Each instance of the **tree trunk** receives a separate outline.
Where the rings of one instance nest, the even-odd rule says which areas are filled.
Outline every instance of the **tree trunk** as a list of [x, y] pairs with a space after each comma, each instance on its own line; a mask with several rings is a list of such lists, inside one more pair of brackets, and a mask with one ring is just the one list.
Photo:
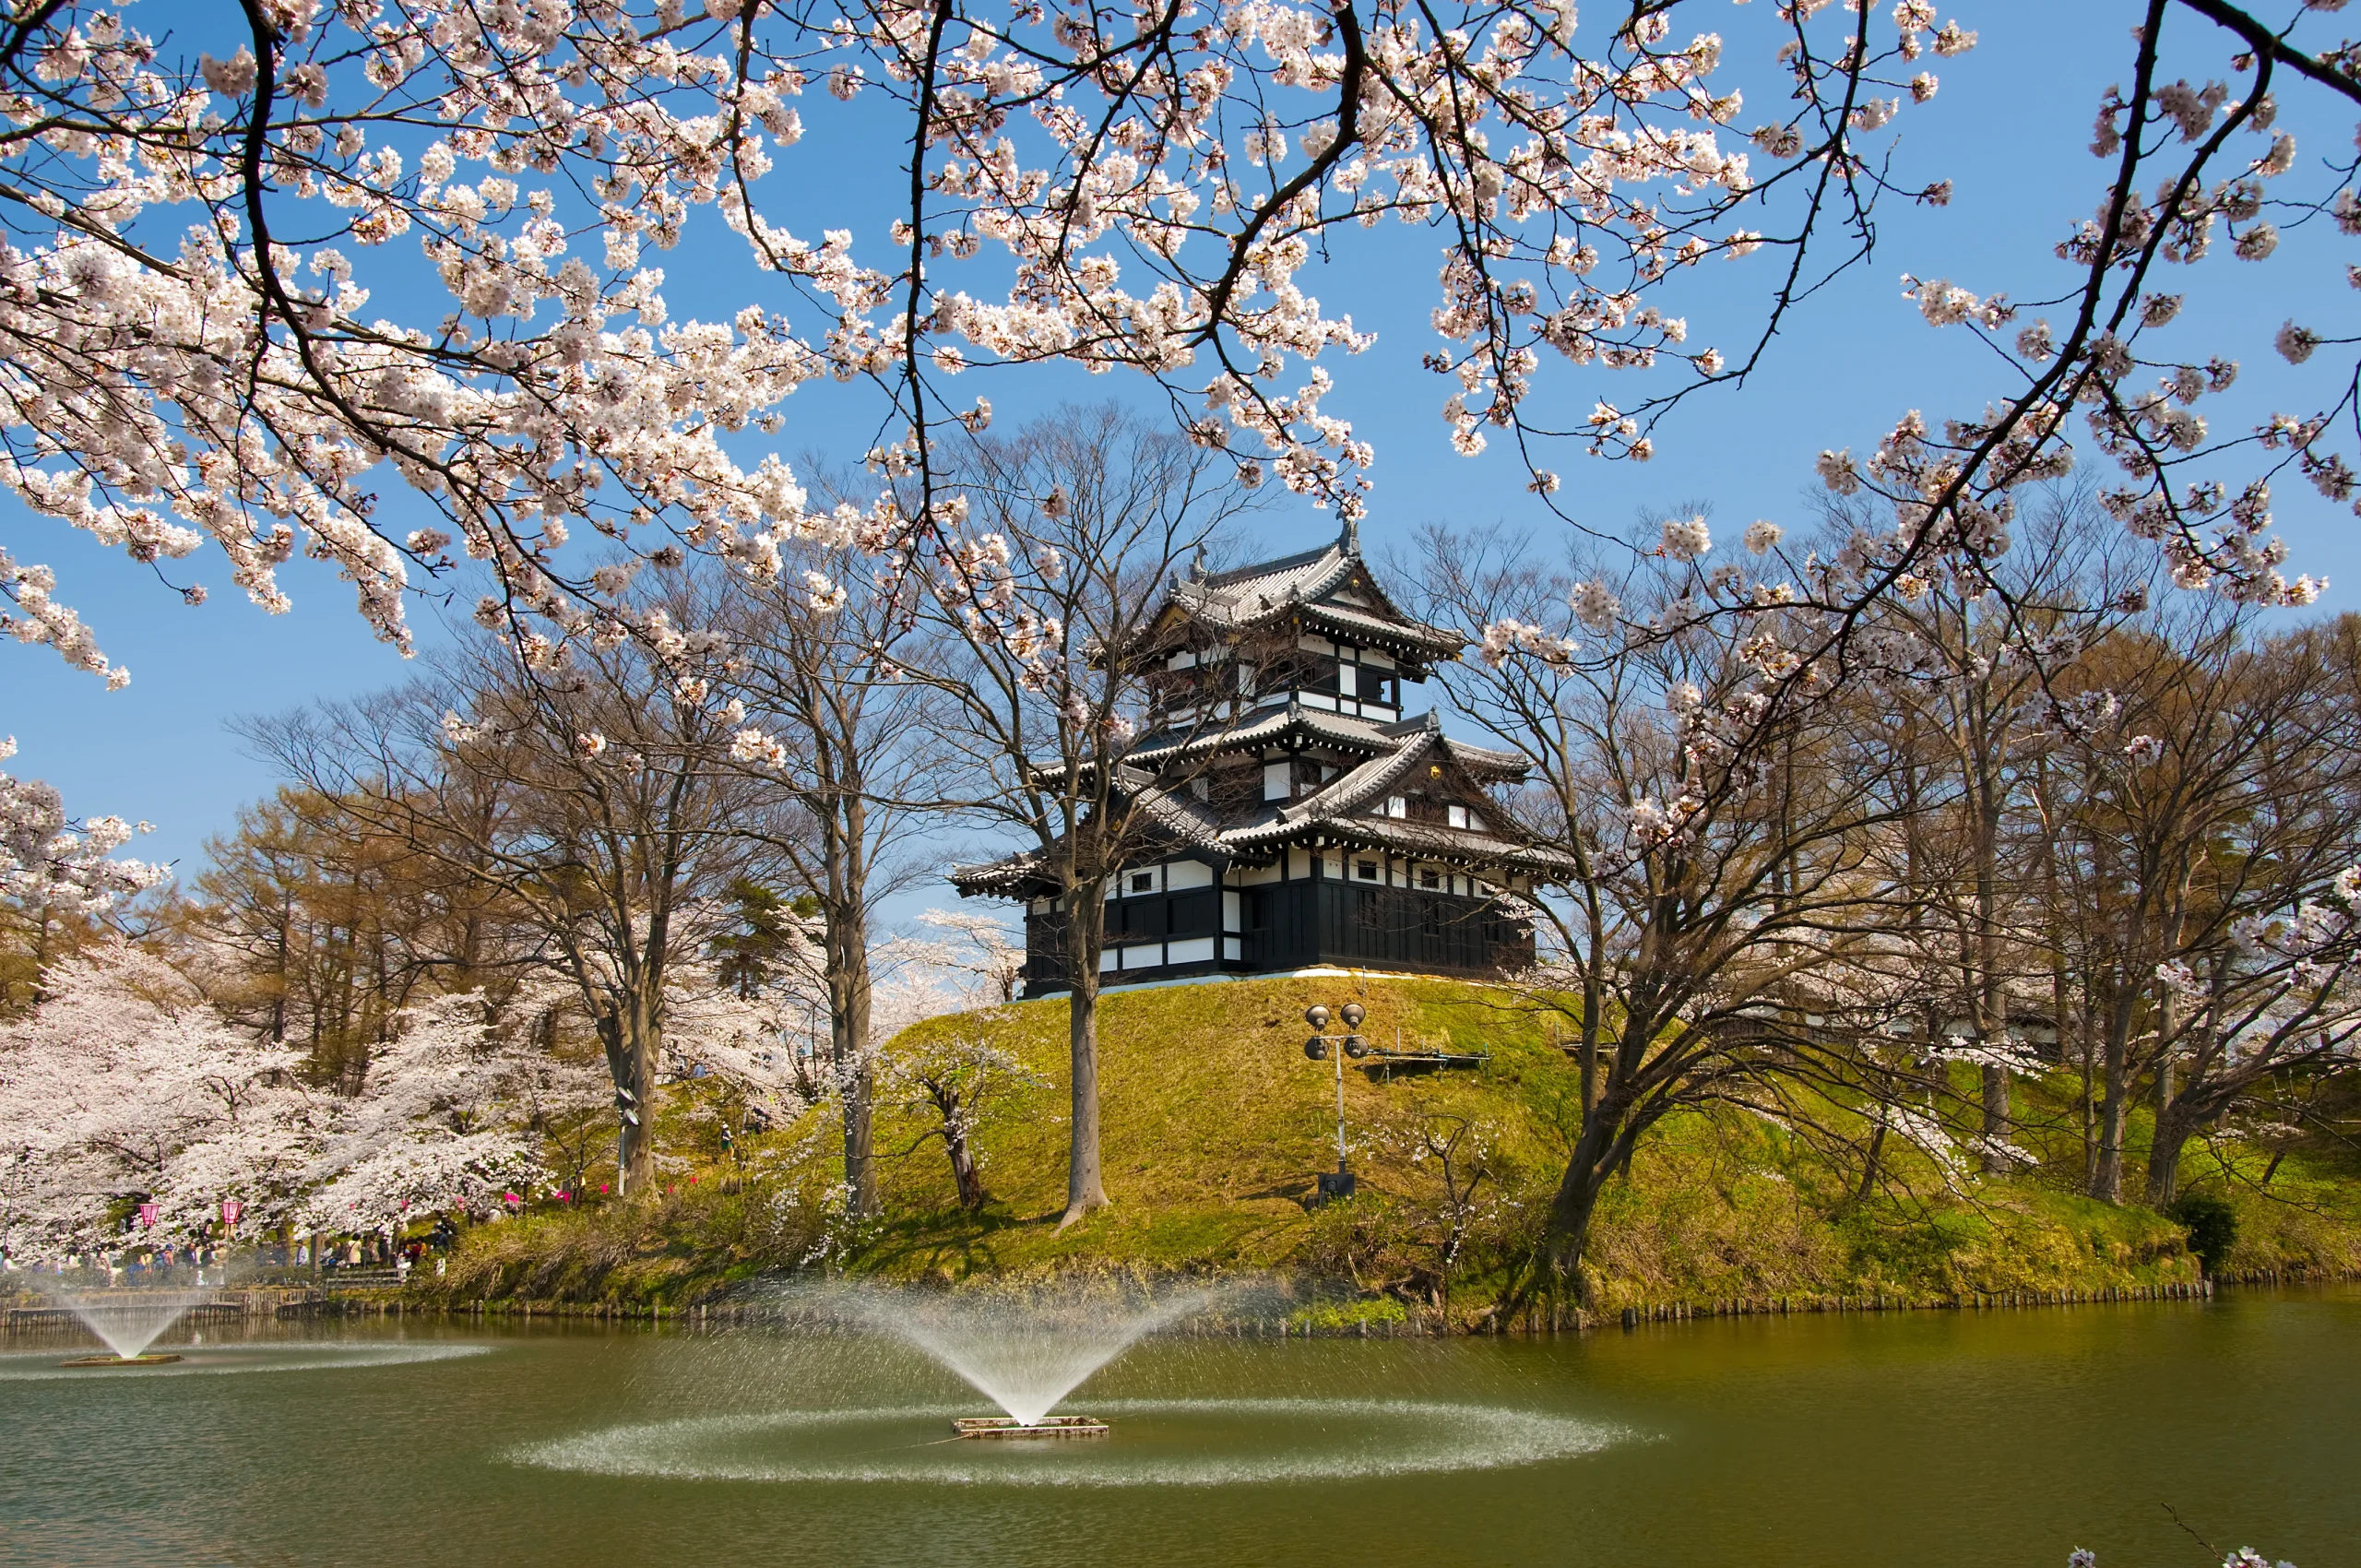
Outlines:
[[1549, 1269], [1556, 1278], [1571, 1288], [1577, 1305], [1587, 1311], [1593, 1304], [1593, 1286], [1584, 1261], [1588, 1231], [1599, 1195], [1611, 1173], [1617, 1154], [1612, 1120], [1601, 1109], [1585, 1116], [1584, 1123], [1551, 1205], [1546, 1246]]
[[1877, 1119], [1867, 1146], [1863, 1172], [1854, 1197], [1855, 1206], [1866, 1204], [1874, 1194], [1881, 1165], [1881, 1157], [1891, 1123], [1891, 1102], [1886, 1089], [1880, 1087]]
[[2007, 1068], [1987, 1063], [1982, 1069], [1982, 1119], [1985, 1146], [1981, 1169], [1986, 1175], [2005, 1175], [2011, 1170], [2011, 1160], [2002, 1148], [2012, 1128], [2010, 1077]]
[[2078, 1021], [2079, 1051], [2079, 1128], [2083, 1148], [2085, 1194], [2096, 1193], [2099, 1146], [2093, 1100], [2095, 1074], [2095, 1038], [2093, 1026], [2094, 1005], [2093, 987], [2085, 976], [2082, 1004]]
[[2184, 1115], [2169, 1104], [2158, 1112], [2147, 1170], [2144, 1200], [2151, 1208], [2162, 1209], [2170, 1205], [2177, 1195], [2177, 1170], [2186, 1144], [2191, 1134]]
[[652, 1181], [655, 1069], [658, 1042], [656, 1021], [646, 1000], [635, 998], [619, 1007], [611, 1007], [600, 1018], [599, 1030], [618, 1095], [618, 1195], [632, 1194]]
[[[1975, 964], [1976, 968], [1975, 1021], [1981, 1043], [1987, 1051], [2005, 1051], [2009, 1039], [2008, 995], [2002, 973], [1999, 907], [1999, 841], [2004, 799], [1995, 741], [1980, 699], [1971, 727], [1976, 801]], [[2011, 1162], [2002, 1149], [2011, 1131], [2010, 1082], [2007, 1068], [1987, 1063], [1981, 1072], [1982, 1172], [1988, 1176], [2008, 1174]]]
[[2186, 1117], [2174, 1104], [2174, 1071], [2169, 1043], [2160, 1052], [2153, 1070], [2153, 1128], [2142, 1198], [2150, 1207], [2160, 1208], [2172, 1202], [2177, 1193], [2178, 1162], [2190, 1132]]
[[957, 1089], [946, 1081], [929, 1079], [922, 1081], [942, 1119], [941, 1129], [955, 1180], [959, 1206], [969, 1213], [980, 1209], [987, 1198], [973, 1149], [967, 1134], [967, 1123]]
[[828, 978], [831, 1013], [831, 1047], [840, 1099], [848, 1212], [854, 1218], [874, 1217], [882, 1212], [873, 1147], [874, 1064], [870, 1047], [871, 988], [864, 932], [832, 918], [826, 936], [832, 949]]
[[2117, 987], [2109, 1019], [2103, 1064], [2103, 1083], [2097, 1131], [2097, 1154], [2089, 1196], [2112, 1205], [2122, 1201], [2124, 1135], [2130, 1094], [2127, 1036], [2131, 1021], [2131, 1001]]
[[1104, 1189], [1100, 1161], [1099, 1103], [1097, 1085], [1097, 1014], [1106, 909], [1100, 885], [1092, 883], [1075, 889], [1069, 898], [1068, 942], [1070, 1000], [1071, 1131], [1067, 1206], [1059, 1226], [1062, 1230], [1110, 1202]]

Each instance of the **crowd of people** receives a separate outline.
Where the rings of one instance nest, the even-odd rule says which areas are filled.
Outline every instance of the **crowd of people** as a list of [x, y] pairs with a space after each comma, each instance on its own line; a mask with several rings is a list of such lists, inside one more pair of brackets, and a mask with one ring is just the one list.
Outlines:
[[446, 1217], [440, 1217], [402, 1235], [390, 1232], [293, 1235], [241, 1248], [227, 1239], [181, 1244], [134, 1243], [67, 1253], [47, 1265], [19, 1258], [0, 1248], [0, 1273], [44, 1273], [87, 1284], [132, 1289], [189, 1284], [200, 1287], [228, 1285], [233, 1273], [245, 1277], [298, 1272], [324, 1275], [391, 1268], [402, 1282], [431, 1259], [438, 1277], [445, 1272], [447, 1253], [457, 1239], [457, 1227]]

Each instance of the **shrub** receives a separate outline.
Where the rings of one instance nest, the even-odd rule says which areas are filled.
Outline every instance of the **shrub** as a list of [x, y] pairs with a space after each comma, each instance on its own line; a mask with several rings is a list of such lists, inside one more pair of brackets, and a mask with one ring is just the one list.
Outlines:
[[2166, 1216], [2188, 1229], [2188, 1248], [2198, 1256], [2207, 1276], [2216, 1275], [2236, 1241], [2237, 1230], [2236, 1213], [2224, 1198], [2208, 1193], [2190, 1193], [2165, 1209]]

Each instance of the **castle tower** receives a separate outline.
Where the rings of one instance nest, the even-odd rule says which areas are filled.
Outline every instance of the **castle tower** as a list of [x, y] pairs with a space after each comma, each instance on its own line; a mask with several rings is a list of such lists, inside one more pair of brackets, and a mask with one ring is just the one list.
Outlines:
[[[1562, 870], [1556, 853], [1529, 843], [1503, 820], [1489, 789], [1525, 777], [1519, 758], [1446, 738], [1435, 713], [1405, 714], [1406, 690], [1462, 652], [1464, 637], [1407, 616], [1375, 581], [1351, 524], [1324, 549], [1225, 572], [1177, 579], [1156, 621], [1151, 704], [1159, 722], [1125, 754], [1125, 770], [1157, 831], [1109, 885], [1102, 984], [1205, 975], [1273, 973], [1326, 965], [1398, 972], [1480, 977], [1529, 965], [1535, 949], [1530, 922], [1504, 900]], [[962, 895], [1021, 898], [1026, 903], [1027, 997], [1065, 989], [1062, 914], [1033, 855], [954, 871]]]

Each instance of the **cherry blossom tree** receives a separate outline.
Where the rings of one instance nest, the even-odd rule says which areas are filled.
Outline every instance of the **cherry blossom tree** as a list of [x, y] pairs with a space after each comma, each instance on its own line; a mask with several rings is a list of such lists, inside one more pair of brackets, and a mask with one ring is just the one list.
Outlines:
[[1874, 960], [1900, 901], [1875, 852], [1896, 814], [1880, 783], [1901, 765], [1893, 748], [1864, 741], [1832, 661], [1805, 653], [1823, 637], [1818, 610], [1796, 604], [1739, 620], [1697, 613], [1711, 532], [1701, 520], [1665, 520], [1666, 556], [1643, 569], [1614, 576], [1579, 556], [1563, 567], [1502, 529], [1469, 535], [1435, 529], [1425, 539], [1422, 614], [1440, 624], [1493, 616], [1477, 659], [1436, 671], [1455, 703], [1527, 762], [1531, 781], [1501, 808], [1560, 869], [1529, 903], [1543, 962], [1519, 983], [1531, 1006], [1559, 1024], [1579, 1071], [1579, 1097], [1563, 1129], [1569, 1149], [1529, 1289], [1567, 1286], [1588, 1305], [1584, 1247], [1603, 1185], [1668, 1115], [1717, 1103], [1765, 1111], [1788, 1079], [1833, 1076], [1848, 1052], [1849, 1029], [1829, 1016]]
[[[720, 940], [718, 962], [679, 965], [669, 976], [665, 1071], [672, 1080], [700, 1087], [689, 1108], [691, 1120], [718, 1123], [724, 1144], [735, 1150], [739, 1132], [789, 1124], [816, 1106], [846, 1098], [847, 1077], [825, 1054], [829, 991], [822, 921], [788, 904], [779, 904], [765, 925], [772, 938], [752, 952], [740, 932]], [[844, 1189], [854, 1218], [874, 1214], [874, 1207], [856, 1208], [850, 1199], [860, 1187], [858, 1168], [848, 1158]]]
[[[877, 546], [958, 523], [936, 436], [989, 421], [989, 400], [949, 390], [963, 371], [1058, 360], [1148, 375], [1203, 444], [1351, 515], [1372, 454], [1324, 405], [1335, 361], [1370, 339], [1304, 286], [1316, 255], [1389, 217], [1430, 230], [1442, 250], [1434, 364], [1453, 445], [1479, 451], [1486, 431], [1644, 458], [1664, 410], [1755, 366], [1793, 302], [1867, 248], [1896, 114], [1937, 92], [1931, 63], [1975, 42], [1919, 0], [1880, 13], [1798, 3], [1734, 24], [1786, 100], [1746, 132], [1718, 31], [1675, 32], [1683, 5], [1655, 0], [1586, 30], [1560, 0], [1442, 6], [1170, 0], [1115, 13], [1062, 2], [1008, 8], [877, 0], [813, 8], [737, 0], [449, 5], [446, 0], [248, 0], [180, 12], [160, 42], [118, 0], [43, 0], [0, 30], [14, 232], [0, 323], [12, 343], [4, 481], [29, 506], [160, 570], [211, 543], [255, 601], [285, 608], [276, 568], [298, 550], [337, 564], [380, 636], [407, 647], [404, 593], [467, 556], [487, 564], [521, 635], [590, 636], [631, 612], [563, 547], [576, 525], [642, 541], [652, 529], [763, 571], [783, 538]], [[878, 452], [911, 502], [818, 513], [784, 464], [731, 436], [776, 422], [789, 392], [825, 378], [871, 386], [896, 433]], [[877, 146], [882, 125], [908, 205], [883, 248], [866, 246], [808, 199], [804, 145]], [[1730, 349], [1699, 345], [1650, 297], [1680, 270], [1755, 253], [1763, 310]], [[707, 317], [674, 319], [653, 256], [709, 221], [742, 241], [746, 283]], [[0, 559], [11, 632], [121, 681], [45, 567]], [[1536, 398], [1546, 352], [1578, 377], [1677, 372], [1624, 401]], [[397, 481], [443, 513], [442, 528], [397, 528], [378, 490]], [[1899, 194], [1940, 202], [1949, 187], [1928, 179]], [[2133, 116], [2158, 101], [2143, 74]]]
[[[6, 485], [30, 507], [160, 569], [210, 541], [257, 603], [285, 607], [275, 567], [299, 549], [338, 566], [379, 635], [405, 647], [404, 593], [469, 556], [496, 580], [490, 615], [543, 660], [578, 641], [664, 634], [627, 595], [628, 564], [590, 566], [564, 547], [587, 525], [653, 560], [685, 543], [769, 581], [792, 540], [909, 559], [989, 551], [941, 440], [989, 423], [989, 399], [950, 390], [957, 374], [1055, 360], [1145, 374], [1207, 453], [1353, 516], [1363, 506], [1370, 448], [1327, 405], [1337, 365], [1370, 339], [1306, 286], [1313, 264], [1390, 216], [1438, 238], [1441, 413], [1462, 454], [1506, 432], [1550, 507], [1556, 447], [1643, 460], [1674, 407], [1757, 369], [1795, 303], [1870, 250], [1881, 199], [1947, 200], [1941, 172], [1893, 175], [1892, 129], [1976, 37], [1925, 0], [1838, 7], [1804, 0], [1748, 13], [1655, 0], [1587, 29], [1558, 0], [1452, 6], [1170, 0], [1112, 14], [1059, 1], [993, 12], [950, 0], [797, 8], [742, 0], [448, 5], [445, 0], [245, 0], [187, 18], [187, 42], [158, 43], [113, 0], [50, 0], [0, 29], [16, 233], [5, 256]], [[2349, 379], [2324, 405], [2215, 435], [2195, 407], [2240, 374], [2165, 279], [2173, 267], [2266, 264], [2294, 223], [2361, 229], [2352, 158], [2303, 165], [2278, 101], [2361, 102], [2354, 53], [2307, 5], [2150, 0], [2091, 142], [2103, 172], [2092, 217], [2060, 237], [2063, 288], [1909, 280], [1929, 324], [1984, 335], [2010, 367], [1985, 408], [1943, 420], [1904, 410], [1869, 459], [1824, 452], [1824, 481], [1891, 501], [1892, 522], [1795, 582], [1739, 574], [1698, 599], [1704, 612], [1750, 616], [1759, 591], [1801, 594], [1846, 636], [1863, 602], [1931, 569], [1975, 569], [2002, 551], [2018, 493], [2096, 453], [2122, 526], [2162, 545], [2178, 579], [2257, 602], [2304, 603], [2317, 591], [2270, 538], [2269, 485], [2289, 469], [2339, 502], [2356, 498], [2335, 433], [2360, 414]], [[745, 429], [776, 430], [787, 395], [820, 379], [866, 384], [883, 402], [875, 500], [822, 509]], [[876, 137], [899, 150], [908, 206], [881, 250], [814, 210], [794, 160]], [[747, 282], [706, 318], [674, 320], [652, 257], [706, 220], [742, 240]], [[9, 631], [121, 680], [44, 567], [0, 560]], [[1686, 269], [1760, 255], [1743, 272], [1763, 302], [1729, 345], [1696, 344], [1661, 296]], [[377, 491], [394, 481], [440, 509], [443, 527], [398, 529]], [[1772, 87], [1738, 91], [1723, 34], [1676, 28], [1709, 14]], [[2297, 365], [2343, 340], [2291, 320], [2277, 345]], [[2217, 52], [2220, 76], [2166, 80], [2171, 58]]]
[[[917, 1114], [926, 1129], [903, 1155], [939, 1140], [949, 1162], [958, 1206], [973, 1212], [989, 1201], [976, 1140], [979, 1132], [1015, 1112], [1026, 1092], [1051, 1089], [1051, 1083], [996, 1039], [995, 1009], [1008, 1003], [1024, 955], [995, 921], [957, 911], [927, 911], [919, 918], [921, 927], [956, 933], [947, 938], [900, 936], [880, 944], [875, 1018], [879, 1033], [877, 1087], [881, 1101]], [[979, 972], [978, 954], [1000, 968]]]
[[407, 1010], [394, 1037], [374, 1053], [361, 1094], [333, 1102], [308, 1177], [303, 1213], [314, 1230], [368, 1231], [397, 1228], [410, 1218], [439, 1212], [496, 1212], [503, 1193], [545, 1180], [547, 1134], [556, 1123], [602, 1109], [612, 1089], [599, 1066], [553, 1054], [528, 1029], [501, 1026], [479, 992], [440, 996]]
[[1156, 621], [1173, 578], [1251, 500], [1225, 466], [1109, 405], [1030, 427], [1015, 438], [977, 440], [961, 474], [989, 525], [969, 548], [944, 548], [928, 564], [923, 614], [933, 636], [928, 660], [908, 672], [942, 695], [948, 761], [961, 775], [954, 798], [970, 818], [1018, 840], [1018, 857], [953, 873], [963, 893], [1027, 890], [1059, 934], [1069, 1001], [1071, 1133], [1066, 1225], [1108, 1204], [1099, 1164], [1097, 1023], [1108, 886], [1141, 845], [1174, 832], [1172, 797], [1193, 764], [1177, 743], [1175, 772], [1159, 778], [1130, 764], [1135, 738], [1149, 732], [1181, 742], [1220, 721], [1209, 711], [1180, 716], [1149, 679], [1170, 652], [1156, 640]]
[[[169, 868], [114, 856], [136, 834], [150, 831], [149, 824], [131, 825], [113, 815], [76, 820], [66, 814], [60, 793], [49, 785], [0, 771], [0, 932], [11, 950], [5, 955], [13, 972], [20, 962], [33, 995], [39, 994], [39, 976], [55, 956], [58, 932], [87, 926], [129, 899], [169, 879]], [[15, 972], [0, 980], [0, 1007], [13, 1003]], [[15, 754], [15, 741], [0, 738], [0, 762]]]
[[1014, 1003], [1022, 984], [1027, 954], [1022, 937], [992, 915], [979, 910], [938, 908], [919, 912], [917, 924], [933, 935], [926, 939], [937, 949], [935, 963], [968, 998], [972, 1005]]
[[[136, 835], [153, 831], [149, 823], [130, 824], [111, 815], [75, 820], [65, 814], [60, 793], [46, 784], [0, 772], [0, 896], [18, 903], [57, 909], [73, 913], [97, 913], [168, 878], [169, 868], [112, 857]], [[0, 741], [0, 761], [13, 756], [17, 743], [10, 738]]]
[[885, 1052], [880, 1077], [881, 1095], [921, 1114], [927, 1126], [921, 1141], [940, 1141], [949, 1162], [959, 1207], [971, 1211], [980, 1209], [989, 1199], [976, 1142], [979, 1131], [1008, 1114], [1019, 1091], [1051, 1087], [1049, 1081], [992, 1038], [988, 1027], [925, 1030], [923, 1038], [900, 1039]]
[[301, 1083], [302, 1053], [265, 1043], [224, 1023], [189, 982], [163, 961], [117, 940], [54, 966], [46, 981], [48, 999], [30, 1015], [0, 1028], [0, 1243], [13, 1255], [44, 1256], [105, 1242], [126, 1199], [154, 1202], [166, 1235], [199, 1234], [223, 1198], [240, 1198], [261, 1224], [282, 1218], [302, 1190], [321, 1108]]

